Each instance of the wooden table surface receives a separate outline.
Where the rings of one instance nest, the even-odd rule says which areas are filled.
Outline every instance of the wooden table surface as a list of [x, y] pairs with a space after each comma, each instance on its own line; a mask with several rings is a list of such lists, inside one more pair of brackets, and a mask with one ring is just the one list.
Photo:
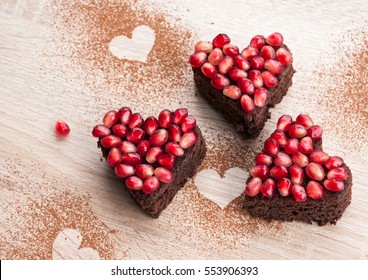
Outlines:
[[[362, 55], [367, 59], [368, 2], [364, 1], [231, 1], [132, 1], [77, 1], [0, 0], [0, 250], [0, 259], [302, 259], [368, 259], [368, 174], [368, 105], [367, 64], [362, 62]], [[255, 155], [261, 149], [262, 143], [273, 130], [279, 115], [289, 114], [295, 117], [302, 112], [310, 114], [317, 123], [324, 126], [324, 150], [330, 154], [342, 156], [350, 167], [353, 175], [353, 201], [336, 225], [319, 226], [300, 223], [268, 223], [248, 217], [242, 210], [237, 197], [243, 192], [249, 168]], [[100, 122], [105, 111], [127, 105], [146, 116], [158, 114], [164, 108], [187, 107], [195, 115], [207, 141], [208, 153], [196, 176], [189, 181], [158, 219], [151, 219], [142, 212], [121, 187], [119, 181], [104, 161], [91, 134], [92, 127]], [[210, 40], [219, 33], [227, 33], [235, 44], [244, 48], [255, 34], [267, 35], [275, 31], [281, 32], [294, 56], [294, 66], [297, 71], [293, 78], [293, 84], [284, 100], [272, 110], [272, 116], [259, 137], [251, 140], [242, 140], [214, 110], [197, 94], [187, 60], [195, 41]], [[71, 134], [61, 141], [54, 134], [53, 125], [57, 119], [64, 119], [71, 126]]]

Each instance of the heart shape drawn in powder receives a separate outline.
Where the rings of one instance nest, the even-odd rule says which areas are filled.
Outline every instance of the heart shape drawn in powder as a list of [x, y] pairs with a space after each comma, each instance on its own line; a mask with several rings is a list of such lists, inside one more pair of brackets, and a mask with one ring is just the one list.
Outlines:
[[146, 62], [149, 54], [153, 47], [155, 40], [155, 32], [149, 26], [141, 25], [143, 26], [138, 26], [133, 30], [131, 38], [121, 35], [114, 37], [109, 44], [109, 49], [113, 55], [119, 59], [136, 60], [134, 61]]
[[99, 260], [100, 258], [99, 253], [95, 250], [91, 248], [80, 248], [82, 240], [82, 234], [78, 230], [74, 229], [68, 229], [61, 230], [57, 236], [53, 244], [52, 259], [57, 260], [73, 259], [76, 260], [80, 259], [83, 260]]
[[195, 184], [201, 194], [207, 198], [214, 202], [218, 205], [223, 209], [232, 201], [243, 193], [246, 183], [246, 179], [249, 174], [245, 171], [237, 167], [228, 169], [225, 173], [223, 177], [221, 177], [216, 170], [210, 169], [204, 169], [198, 173], [195, 179]]

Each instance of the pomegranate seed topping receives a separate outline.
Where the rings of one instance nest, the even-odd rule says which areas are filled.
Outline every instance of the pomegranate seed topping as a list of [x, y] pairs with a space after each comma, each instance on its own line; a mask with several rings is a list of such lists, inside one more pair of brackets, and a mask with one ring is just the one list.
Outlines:
[[255, 104], [253, 100], [249, 95], [245, 94], [243, 94], [240, 100], [242, 109], [247, 113], [251, 113], [253, 112], [255, 108]]
[[115, 174], [119, 177], [124, 178], [134, 175], [134, 167], [129, 165], [123, 164], [119, 163], [121, 164], [117, 164], [114, 169]]
[[185, 108], [181, 108], [179, 109], [178, 109], [174, 112], [173, 121], [174, 124], [180, 124], [188, 115], [188, 110]]
[[344, 190], [344, 182], [342, 180], [332, 179], [327, 179], [324, 181], [324, 185], [326, 189], [332, 192], [340, 192]]
[[266, 38], [267, 43], [272, 46], [279, 46], [283, 44], [283, 38], [282, 34], [278, 33], [279, 32], [275, 32], [273, 33]]
[[241, 78], [243, 79], [239, 79], [237, 85], [239, 89], [240, 89], [242, 93], [251, 94], [253, 94], [255, 89], [253, 84], [251, 80], [246, 78]]
[[223, 75], [221, 74], [216, 74], [211, 80], [211, 85], [217, 89], [222, 90], [226, 87], [228, 87], [230, 83], [229, 79]]
[[249, 62], [240, 55], [239, 55], [235, 57], [234, 58], [234, 63], [235, 67], [237, 67], [239, 69], [246, 71], [250, 69], [250, 66]]
[[149, 149], [145, 158], [147, 162], [152, 164], [156, 162], [158, 159], [163, 153], [163, 149], [160, 147], [153, 147]]
[[318, 125], [315, 125], [307, 129], [308, 137], [309, 135], [312, 139], [313, 140], [321, 139], [322, 137], [323, 131], [322, 127]]
[[224, 74], [228, 73], [233, 66], [233, 58], [229, 57], [231, 56], [226, 56], [219, 64], [218, 66], [219, 70], [220, 73]]
[[201, 72], [208, 78], [213, 78], [216, 74], [217, 73], [216, 66], [215, 66], [208, 62], [207, 62], [203, 64], [201, 68]]
[[141, 156], [144, 157], [146, 156], [148, 151], [151, 147], [150, 143], [148, 142], [150, 141], [144, 140], [140, 142], [137, 146], [136, 152]]
[[[242, 94], [241, 93], [240, 89], [237, 86], [231, 85], [228, 87], [224, 88], [223, 93], [226, 96], [230, 98], [235, 100], [240, 98]], [[241, 69], [240, 71], [242, 71]]]
[[284, 166], [279, 166], [275, 165], [277, 166], [272, 167], [270, 171], [270, 175], [277, 180], [288, 177], [288, 171], [286, 167]]
[[122, 154], [122, 163], [125, 164], [135, 167], [136, 166], [142, 162], [142, 157], [137, 153], [124, 153], [126, 154]]
[[295, 138], [287, 140], [287, 142], [284, 148], [286, 153], [287, 153], [291, 155], [297, 152], [298, 151], [299, 141], [296, 139]]
[[307, 135], [307, 131], [305, 127], [299, 124], [295, 124], [291, 125], [288, 131], [289, 136], [292, 138], [302, 138]]
[[199, 52], [192, 54], [189, 58], [189, 62], [193, 68], [198, 68], [202, 66], [205, 62], [207, 58], [207, 54], [204, 52]]
[[268, 179], [270, 172], [269, 168], [265, 165], [257, 165], [250, 168], [250, 174], [254, 177], [258, 177], [262, 180]]
[[291, 181], [287, 178], [283, 178], [278, 181], [277, 186], [279, 193], [282, 196], [287, 196], [291, 194], [292, 185]]
[[325, 172], [323, 168], [320, 164], [316, 163], [309, 163], [306, 167], [306, 172], [307, 176], [311, 178], [312, 179], [319, 181], [323, 180], [325, 177]]
[[270, 156], [275, 157], [280, 150], [279, 144], [273, 139], [269, 138], [264, 143], [264, 152], [265, 152], [270, 155]]
[[273, 158], [269, 155], [265, 153], [261, 153], [257, 155], [255, 159], [255, 164], [258, 165], [264, 165], [268, 166], [272, 164]]
[[121, 138], [125, 137], [128, 130], [126, 126], [122, 124], [115, 124], [112, 128], [113, 134], [120, 137]]
[[303, 202], [307, 200], [307, 195], [305, 189], [301, 186], [296, 184], [292, 186], [292, 194], [296, 202]]
[[249, 61], [251, 68], [253, 68], [255, 70], [261, 70], [264, 66], [265, 61], [263, 57], [257, 56], [252, 58]]
[[307, 196], [315, 200], [322, 198], [324, 191], [323, 192], [323, 187], [318, 182], [314, 181], [309, 181], [306, 188], [306, 192]]
[[184, 134], [180, 140], [179, 145], [184, 149], [186, 149], [192, 146], [196, 142], [198, 138], [198, 134], [195, 131], [185, 132]]
[[165, 129], [158, 129], [150, 136], [149, 141], [152, 147], [158, 147], [164, 145], [167, 141], [169, 137], [168, 135], [168, 131]]
[[192, 130], [196, 125], [196, 119], [192, 116], [190, 115], [188, 116], [183, 120], [181, 124], [181, 129], [183, 133], [188, 132]]
[[272, 73], [274, 74], [278, 74], [282, 72], [284, 69], [284, 67], [280, 62], [273, 59], [269, 59], [271, 60], [266, 60], [264, 64], [264, 67]]
[[277, 127], [277, 131], [284, 132], [286, 132], [292, 124], [292, 117], [288, 115], [282, 115], [278, 120]]
[[158, 179], [154, 176], [147, 178], [143, 183], [142, 191], [146, 194], [150, 194], [157, 190], [159, 188], [160, 184]]
[[158, 159], [158, 163], [162, 166], [167, 169], [172, 169], [174, 165], [175, 161], [175, 157], [173, 155], [169, 154], [162, 154]]
[[195, 44], [194, 49], [195, 53], [202, 52], [206, 53], [206, 54], [210, 53], [213, 49], [213, 47], [212, 43], [208, 42], [200, 41]]
[[249, 60], [253, 58], [254, 57], [259, 56], [259, 50], [257, 48], [250, 46], [246, 47], [241, 53], [242, 58], [243, 57], [247, 60]]
[[302, 168], [300, 166], [296, 165], [291, 165], [293, 166], [290, 166], [289, 170], [291, 182], [294, 184], [298, 184], [298, 185], [302, 184], [302, 183], [304, 179], [304, 172]]
[[119, 145], [118, 147], [120, 151], [120, 152], [125, 153], [135, 153], [137, 150], [136, 146], [132, 143], [128, 141], [122, 141]]
[[273, 47], [271, 46], [264, 46], [263, 48], [262, 46], [261, 53], [262, 57], [266, 60], [274, 59], [276, 57], [276, 53]]
[[144, 139], [145, 135], [145, 131], [142, 129], [138, 127], [134, 128], [128, 132], [126, 136], [127, 140], [133, 143], [138, 143]]
[[224, 56], [222, 50], [218, 48], [216, 48], [209, 54], [208, 59], [207, 57], [209, 63], [213, 65], [217, 65], [223, 60]]
[[266, 89], [262, 87], [256, 89], [254, 95], [254, 102], [257, 107], [261, 108], [265, 106], [267, 101], [268, 93], [267, 89]]
[[248, 196], [253, 197], [257, 195], [258, 195], [261, 190], [262, 185], [262, 181], [260, 178], [254, 177], [248, 182], [248, 183], [245, 188], [245, 194]]
[[309, 161], [308, 156], [307, 156], [302, 153], [298, 151], [292, 155], [292, 160], [293, 162], [301, 167], [306, 167], [308, 165]]
[[263, 71], [262, 74], [263, 81], [265, 85], [269, 88], [275, 87], [278, 83], [278, 80], [276, 76], [269, 71]]
[[225, 45], [230, 43], [231, 40], [230, 39], [228, 36], [228, 35], [221, 33], [223, 34], [219, 34], [213, 39], [212, 43], [215, 48], [221, 48]]
[[276, 52], [277, 57], [278, 61], [284, 65], [289, 65], [293, 62], [293, 58], [290, 52], [285, 48], [280, 47]]
[[125, 185], [130, 189], [135, 190], [141, 190], [143, 186], [143, 181], [139, 178], [135, 176], [130, 176], [132, 177], [128, 177], [125, 181]]
[[114, 110], [110, 110], [104, 115], [103, 120], [103, 124], [108, 128], [112, 127], [118, 120], [118, 113]]
[[143, 124], [143, 128], [146, 132], [148, 135], [152, 135], [154, 131], [156, 131], [159, 125], [158, 121], [155, 117], [151, 116], [145, 120]]
[[239, 55], [239, 50], [237, 46], [231, 44], [227, 44], [223, 46], [223, 50], [224, 54], [231, 57], [235, 57], [235, 56]]
[[122, 107], [118, 112], [119, 118], [120, 118], [120, 122], [125, 125], [127, 125], [130, 121], [132, 114], [132, 112], [130, 108], [126, 107]]
[[159, 115], [158, 118], [159, 125], [164, 128], [168, 128], [171, 125], [172, 121], [172, 112], [170, 110], [164, 109], [166, 110], [162, 110]]
[[121, 138], [114, 135], [110, 135], [103, 137], [100, 141], [101, 145], [105, 148], [106, 148], [110, 149], [118, 146], [121, 142]]
[[122, 162], [122, 155], [118, 148], [112, 148], [109, 152], [106, 159], [109, 166], [114, 167], [118, 164]]
[[169, 170], [163, 167], [159, 167], [155, 169], [154, 172], [155, 175], [160, 182], [167, 183], [171, 183], [173, 180], [173, 173]]
[[55, 123], [55, 132], [59, 137], [64, 138], [70, 133], [70, 129], [68, 125], [65, 121], [60, 120]]
[[258, 49], [262, 49], [266, 44], [266, 40], [264, 36], [262, 35], [257, 35], [253, 37], [250, 42], [250, 46], [254, 47]]
[[135, 173], [138, 177], [142, 179], [146, 179], [150, 177], [154, 174], [154, 168], [149, 164], [140, 164], [135, 167]]
[[301, 139], [299, 145], [298, 144], [299, 151], [305, 154], [310, 154], [313, 150], [313, 145], [312, 138], [307, 136]]
[[341, 167], [344, 163], [343, 159], [340, 157], [336, 156], [332, 156], [326, 161], [325, 165], [328, 170], [335, 169], [333, 168]]
[[236, 68], [234, 68], [229, 71], [229, 76], [231, 80], [236, 81], [237, 81], [242, 78], [246, 78], [248, 77], [248, 73], [246, 71]]
[[303, 125], [306, 129], [307, 129], [314, 125], [313, 121], [308, 115], [304, 114], [299, 114], [296, 119], [296, 123], [299, 124]]
[[252, 70], [250, 71], [249, 72], [249, 78], [252, 82], [254, 86], [254, 87], [259, 88], [263, 86], [263, 79], [260, 71], [258, 70]]
[[129, 123], [128, 122], [128, 127], [131, 129], [133, 129], [137, 127], [140, 127], [142, 125], [143, 121], [143, 119], [139, 113], [134, 113], [131, 117]]
[[313, 162], [317, 163], [322, 165], [323, 164], [327, 162], [329, 158], [330, 158], [328, 154], [322, 151], [318, 150], [314, 151], [313, 151], [310, 156], [310, 161]]
[[264, 197], [272, 198], [275, 194], [276, 190], [276, 183], [273, 179], [269, 178], [262, 184], [261, 188], [261, 192]]
[[331, 169], [327, 174], [327, 178], [330, 179], [346, 180], [346, 179], [348, 176], [345, 168], [341, 167], [336, 167], [338, 168]]
[[103, 125], [97, 125], [93, 128], [92, 133], [92, 134], [94, 137], [98, 137], [100, 138], [110, 135], [111, 133], [110, 129], [109, 129]]
[[279, 146], [281, 147], [285, 147], [285, 144], [286, 146], [288, 139], [284, 132], [275, 131], [275, 132], [271, 134], [270, 138], [273, 139], [277, 142], [278, 142]]
[[171, 125], [168, 129], [168, 136], [171, 141], [175, 142], [179, 142], [182, 135], [182, 133], [178, 125]]
[[283, 152], [278, 152], [274, 160], [274, 164], [280, 166], [290, 167], [292, 165], [292, 161], [291, 157], [287, 154]]
[[183, 156], [184, 152], [184, 150], [179, 144], [170, 142], [168, 143], [167, 143], [165, 147], [165, 151], [169, 154], [173, 155], [177, 157], [179, 157]]

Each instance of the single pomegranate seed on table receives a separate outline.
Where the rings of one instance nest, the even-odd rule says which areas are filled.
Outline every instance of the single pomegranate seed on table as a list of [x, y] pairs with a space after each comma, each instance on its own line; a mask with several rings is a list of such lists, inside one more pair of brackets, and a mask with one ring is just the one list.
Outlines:
[[236, 81], [237, 81], [242, 78], [246, 78], [248, 77], [248, 73], [246, 71], [236, 68], [232, 68], [229, 72], [229, 76], [231, 80]]
[[125, 137], [128, 131], [128, 129], [125, 125], [121, 124], [116, 124], [112, 126], [112, 130], [113, 134], [120, 137], [121, 138]]
[[235, 57], [235, 56], [239, 55], [239, 50], [237, 46], [231, 44], [227, 44], [223, 46], [223, 50], [224, 54], [231, 57]]
[[327, 179], [324, 181], [324, 185], [326, 189], [332, 192], [340, 192], [344, 190], [344, 182], [342, 180], [334, 179]]
[[184, 150], [179, 144], [171, 142], [168, 142], [165, 147], [165, 151], [169, 154], [173, 155], [177, 157], [179, 157], [183, 156], [184, 152]]
[[122, 141], [118, 146], [119, 150], [123, 153], [128, 153], [132, 152], [133, 153], [137, 151], [137, 147], [132, 143], [128, 141]]
[[132, 112], [130, 108], [126, 107], [122, 107], [118, 112], [118, 115], [120, 119], [120, 122], [125, 125], [127, 125], [130, 121], [132, 114]]
[[329, 179], [335, 179], [342, 180], [346, 180], [348, 176], [347, 173], [346, 169], [343, 167], [336, 167], [338, 168], [334, 168], [329, 171], [328, 170], [327, 177]]
[[202, 66], [205, 62], [207, 58], [207, 54], [204, 52], [199, 52], [192, 54], [189, 58], [189, 62], [193, 68], [198, 68]]
[[284, 65], [288, 65], [292, 64], [293, 60], [293, 58], [290, 52], [285, 48], [280, 47], [276, 52], [276, 54], [278, 61]]
[[283, 39], [284, 41], [282, 34], [278, 33], [279, 32], [275, 32], [273, 33], [266, 38], [267, 43], [272, 46], [281, 46], [283, 43]]
[[301, 186], [296, 184], [292, 186], [292, 194], [296, 202], [305, 202], [307, 199], [307, 195], [305, 190], [306, 189]]
[[230, 39], [227, 34], [226, 34], [220, 33], [222, 34], [218, 34], [213, 40], [212, 43], [215, 48], [221, 48], [225, 45], [230, 43], [231, 40]]
[[114, 167], [118, 164], [122, 162], [122, 154], [119, 150], [119, 149], [115, 147], [110, 150], [107, 156], [106, 160], [109, 166]]
[[273, 157], [275, 157], [280, 150], [279, 144], [273, 139], [268, 138], [264, 143], [264, 151], [268, 154]]
[[261, 108], [265, 106], [267, 101], [268, 96], [268, 92], [266, 88], [260, 87], [261, 88], [257, 88], [254, 93], [254, 102], [257, 107]]
[[217, 48], [216, 48], [208, 55], [207, 59], [209, 63], [213, 65], [217, 65], [223, 60], [224, 56], [224, 55], [221, 49]]
[[259, 88], [263, 86], [263, 79], [260, 71], [258, 70], [252, 70], [250, 71], [249, 72], [249, 78], [252, 82], [254, 86], [254, 87]]
[[275, 194], [276, 190], [276, 183], [273, 179], [269, 178], [268, 179], [267, 178], [263, 184], [262, 184], [261, 188], [261, 192], [264, 197], [272, 198]]
[[163, 154], [163, 149], [160, 147], [151, 147], [148, 151], [145, 158], [147, 162], [152, 164], [156, 162], [161, 155]]
[[284, 148], [285, 152], [291, 155], [292, 155], [296, 152], [297, 152], [299, 148], [298, 149], [299, 144], [299, 140], [295, 138], [294, 138], [287, 140], [287, 143], [286, 143]]
[[158, 117], [158, 121], [160, 126], [163, 128], [167, 128], [171, 125], [173, 117], [171, 111], [167, 109], [165, 109], [161, 111]]
[[188, 115], [188, 110], [185, 108], [180, 108], [176, 110], [173, 115], [173, 120], [172, 120], [174, 124], [180, 124]]
[[291, 157], [287, 154], [283, 152], [278, 152], [274, 160], [274, 164], [280, 166], [290, 167], [292, 165], [292, 161]]
[[102, 138], [101, 138], [100, 142], [103, 147], [106, 148], [110, 149], [118, 146], [121, 142], [121, 138], [114, 135], [109, 135]]
[[154, 170], [154, 174], [160, 182], [167, 183], [171, 183], [173, 180], [174, 179], [173, 174], [171, 171], [163, 167], [159, 167]]
[[136, 166], [142, 162], [142, 157], [137, 153], [125, 153], [123, 154], [122, 155], [122, 163], [125, 164], [135, 167]]
[[233, 66], [233, 58], [229, 57], [231, 56], [227, 56], [219, 63], [218, 68], [220, 73], [224, 74], [228, 73]]
[[314, 125], [313, 121], [310, 116], [309, 116], [305, 114], [299, 114], [296, 119], [296, 123], [302, 125], [307, 129]]
[[179, 145], [184, 149], [186, 149], [194, 145], [198, 138], [198, 134], [194, 131], [191, 131], [184, 133], [180, 140]]
[[285, 133], [278, 131], [276, 131], [271, 134], [270, 138], [276, 140], [274, 141], [278, 142], [279, 146], [281, 147], [285, 147], [286, 143], [287, 145], [288, 139], [288, 138]]
[[196, 125], [196, 120], [193, 116], [189, 115], [181, 122], [181, 126], [180, 127], [183, 133], [188, 132], [192, 130]]
[[141, 190], [143, 186], [143, 182], [142, 179], [141, 179], [136, 176], [132, 176], [127, 178], [126, 177], [125, 184], [129, 189], [136, 190]]
[[101, 138], [107, 136], [111, 134], [111, 133], [110, 129], [106, 127], [103, 125], [97, 125], [93, 128], [92, 133], [92, 135], [95, 137]]
[[266, 44], [266, 40], [264, 36], [262, 35], [257, 35], [253, 37], [250, 42], [250, 46], [254, 47], [258, 49], [262, 49]]
[[273, 59], [269, 59], [271, 60], [266, 60], [264, 64], [264, 67], [271, 72], [271, 73], [276, 75], [277, 74], [281, 73], [284, 69], [284, 67], [280, 62]]
[[305, 127], [299, 124], [295, 124], [297, 123], [291, 125], [288, 131], [289, 136], [292, 138], [298, 138], [298, 139], [302, 138], [307, 135], [307, 131]]
[[138, 127], [140, 127], [142, 125], [143, 121], [143, 119], [139, 113], [134, 113], [131, 117], [129, 123], [128, 122], [128, 127], [131, 129]]
[[245, 188], [245, 194], [248, 196], [253, 197], [259, 194], [261, 190], [262, 185], [262, 181], [260, 178], [254, 177], [247, 183], [247, 184]]
[[175, 156], [174, 156], [170, 154], [162, 154], [158, 159], [158, 163], [163, 167], [167, 169], [172, 169], [175, 163]]
[[266, 60], [274, 59], [276, 57], [276, 53], [274, 48], [271, 46], [264, 46], [263, 48], [262, 46], [261, 53], [262, 57]]
[[278, 120], [277, 125], [277, 129], [275, 130], [282, 132], [286, 132], [292, 124], [292, 117], [288, 115], [282, 115]]
[[142, 188], [142, 191], [146, 194], [150, 194], [157, 190], [159, 188], [160, 184], [159, 180], [154, 176], [152, 176], [144, 180]]
[[251, 113], [253, 112], [255, 108], [255, 104], [254, 101], [249, 95], [245, 94], [241, 97], [240, 101], [242, 109], [247, 113]]
[[270, 172], [270, 169], [265, 165], [257, 165], [250, 168], [250, 174], [254, 177], [258, 177], [262, 180], [266, 180], [269, 176]]
[[283, 179], [278, 180], [277, 187], [280, 195], [283, 196], [287, 196], [291, 194], [292, 184], [290, 180], [291, 179], [285, 178], [281, 178]]
[[322, 151], [318, 150], [314, 151], [310, 154], [310, 161], [313, 162], [320, 164], [325, 164], [328, 160], [330, 158], [328, 154]]
[[142, 179], [146, 179], [150, 177], [154, 174], [154, 168], [149, 164], [140, 164], [135, 167], [135, 173], [138, 177]]
[[228, 78], [221, 74], [217, 73], [211, 80], [211, 85], [217, 89], [222, 90], [230, 85], [230, 82]]
[[212, 78], [216, 75], [217, 71], [216, 66], [215, 66], [208, 62], [207, 62], [203, 64], [201, 68], [201, 72], [208, 78]]
[[340, 157], [336, 156], [332, 156], [326, 161], [325, 165], [328, 170], [335, 169], [333, 168], [341, 167], [344, 163], [343, 159]]
[[254, 57], [259, 56], [259, 50], [257, 48], [250, 46], [247, 47], [241, 52], [241, 56], [247, 60], [249, 60], [253, 58]]
[[210, 53], [213, 49], [213, 47], [212, 43], [208, 42], [200, 41], [195, 44], [194, 49], [195, 53], [202, 52], [206, 53], [206, 54]]
[[251, 80], [246, 78], [241, 78], [243, 79], [239, 79], [237, 83], [238, 88], [240, 89], [242, 93], [251, 94], [253, 94], [255, 89], [255, 88]]
[[158, 121], [155, 117], [151, 116], [145, 120], [143, 124], [143, 128], [148, 135], [152, 135], [153, 132], [157, 129], [159, 125]]
[[105, 114], [103, 118], [103, 122], [104, 126], [108, 128], [112, 127], [116, 122], [117, 124], [118, 118], [119, 120], [118, 114], [119, 113], [114, 110], [110, 110]]
[[140, 156], [144, 157], [146, 156], [148, 151], [151, 147], [151, 145], [148, 140], [144, 140], [140, 142], [139, 143], [137, 146], [136, 151]]
[[276, 76], [269, 71], [265, 70], [267, 71], [263, 71], [262, 74], [263, 83], [269, 88], [275, 87], [278, 83], [278, 80]]
[[156, 147], [163, 146], [167, 141], [169, 137], [168, 132], [166, 129], [159, 129], [155, 131], [154, 131], [152, 135], [150, 136], [149, 141], [151, 145], [151, 146]]
[[[58, 120], [55, 124], [55, 132], [59, 138], [64, 138], [70, 133], [70, 129], [68, 125], [65, 121], [62, 120]], [[103, 135], [102, 128], [97, 132], [98, 129], [97, 128], [95, 132], [94, 131], [95, 135], [102, 135], [98, 137], [104, 136]]]
[[313, 140], [321, 139], [322, 137], [323, 131], [322, 127], [318, 125], [316, 125], [309, 127], [307, 131], [308, 137], [309, 135], [312, 139]]
[[138, 143], [144, 139], [145, 135], [145, 131], [142, 129], [138, 127], [134, 128], [128, 132], [126, 136], [127, 140], [133, 143]]
[[181, 130], [178, 125], [172, 124], [168, 129], [168, 136], [171, 141], [175, 142], [179, 142], [182, 135], [182, 134]]
[[323, 197], [323, 192], [324, 194], [323, 187], [318, 182], [314, 181], [309, 181], [306, 188], [306, 192], [307, 196], [315, 200], [317, 200]]
[[134, 175], [134, 167], [132, 166], [120, 163], [121, 164], [117, 164], [114, 169], [115, 174], [119, 177], [124, 178]]
[[265, 65], [265, 61], [263, 57], [257, 56], [254, 57], [249, 60], [249, 61], [251, 68], [255, 70], [259, 70], [263, 69], [264, 65]]
[[308, 137], [303, 137], [300, 141], [298, 147], [299, 151], [303, 153], [304, 154], [308, 154], [312, 153], [313, 149], [313, 142], [311, 137], [307, 136]]
[[235, 100], [240, 98], [242, 94], [241, 93], [240, 89], [237, 86], [231, 85], [230, 86], [223, 89], [223, 94], [228, 97]]
[[326, 174], [323, 168], [320, 164], [316, 163], [309, 163], [306, 167], [306, 173], [308, 177], [315, 180], [320, 181], [324, 179]]
[[243, 57], [240, 55], [238, 55], [234, 57], [234, 66], [239, 69], [246, 71], [250, 69], [250, 65], [248, 61]]
[[294, 164], [295, 165], [290, 166], [289, 169], [290, 178], [292, 183], [294, 184], [301, 185], [304, 179], [304, 173], [303, 169], [299, 166]]
[[265, 153], [261, 153], [257, 155], [255, 159], [255, 164], [258, 165], [264, 165], [268, 166], [272, 164], [273, 158], [269, 155]]
[[296, 164], [301, 167], [306, 167], [308, 165], [309, 161], [309, 157], [299, 151], [296, 151], [292, 156], [292, 160], [294, 164]]
[[271, 168], [270, 173], [271, 177], [272, 177], [277, 180], [288, 177], [288, 171], [286, 167], [285, 166], [281, 166], [275, 165], [275, 166]]

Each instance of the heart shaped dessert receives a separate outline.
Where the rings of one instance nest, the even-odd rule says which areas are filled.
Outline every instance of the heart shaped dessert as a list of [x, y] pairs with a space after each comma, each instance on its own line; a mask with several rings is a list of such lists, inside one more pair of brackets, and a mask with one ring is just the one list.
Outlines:
[[294, 122], [289, 115], [284, 115], [279, 118], [275, 132], [264, 142], [264, 150], [255, 157], [255, 166], [250, 168], [250, 177], [245, 188], [245, 209], [250, 215], [263, 218], [267, 220], [298, 221], [309, 223], [315, 222], [321, 226], [328, 223], [336, 224], [351, 201], [352, 187], [352, 173], [341, 157], [331, 156], [322, 151], [322, 126], [314, 125], [313, 121], [308, 115], [300, 114]]
[[98, 144], [107, 162], [114, 170], [115, 174], [123, 179], [123, 185], [134, 199], [146, 213], [155, 218], [168, 206], [178, 191], [186, 182], [188, 178], [192, 177], [205, 156], [206, 150], [205, 142], [193, 116], [189, 115], [187, 109], [181, 108], [173, 112], [166, 109], [162, 111], [157, 118], [151, 116], [144, 120], [139, 113], [132, 113], [131, 109], [126, 106], [117, 111], [111, 109], [103, 116], [103, 123], [94, 127], [92, 135], [99, 138]]
[[292, 83], [292, 78], [294, 71], [292, 64], [292, 56], [287, 46], [283, 44], [283, 36], [276, 32], [266, 37], [259, 35], [252, 38], [249, 45], [240, 52], [237, 46], [230, 44], [230, 38], [225, 34], [219, 34], [213, 39], [212, 43], [201, 41], [194, 46], [194, 52], [189, 59], [194, 75], [194, 79], [199, 92], [215, 109], [221, 112], [237, 131], [247, 137], [254, 137], [258, 136], [266, 121], [270, 116], [269, 108], [273, 107], [280, 102]]

